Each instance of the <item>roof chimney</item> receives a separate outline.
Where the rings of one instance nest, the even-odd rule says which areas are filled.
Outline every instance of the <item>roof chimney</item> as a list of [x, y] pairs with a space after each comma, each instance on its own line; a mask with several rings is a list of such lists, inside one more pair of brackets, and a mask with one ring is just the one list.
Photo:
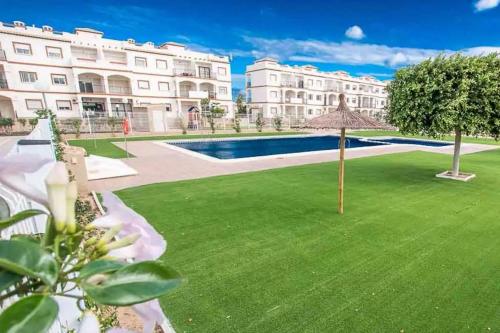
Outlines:
[[136, 43], [135, 39], [129, 38], [128, 40], [127, 38], [127, 43], [135, 45]]
[[42, 31], [45, 32], [53, 32], [53, 28], [51, 26], [45, 25], [43, 26], [42, 27]]

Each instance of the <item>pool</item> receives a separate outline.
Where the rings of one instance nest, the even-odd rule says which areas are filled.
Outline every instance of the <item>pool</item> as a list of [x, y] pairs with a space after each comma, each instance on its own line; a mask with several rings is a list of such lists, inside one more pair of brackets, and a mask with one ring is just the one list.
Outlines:
[[415, 139], [397, 138], [394, 137], [390, 138], [381, 138], [383, 139], [373, 138], [369, 140], [371, 140], [385, 143], [396, 144], [411, 144], [424, 146], [435, 147], [440, 147], [452, 145], [453, 143], [438, 141], [423, 140]]
[[[172, 145], [212, 157], [220, 159], [234, 159], [282, 154], [286, 154], [338, 149], [339, 147], [339, 137], [328, 135], [326, 136], [289, 137], [273, 138], [245, 139], [233, 140], [205, 141], [177, 142], [166, 142]], [[352, 148], [376, 146], [387, 144], [387, 143], [371, 141], [357, 138], [346, 137], [346, 148]]]

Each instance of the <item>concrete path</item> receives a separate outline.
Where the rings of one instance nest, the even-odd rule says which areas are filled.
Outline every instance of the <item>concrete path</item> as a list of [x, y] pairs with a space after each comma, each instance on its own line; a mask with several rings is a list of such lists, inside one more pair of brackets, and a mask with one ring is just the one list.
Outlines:
[[[338, 151], [333, 151], [308, 155], [267, 158], [260, 160], [226, 162], [217, 162], [211, 161], [160, 145], [152, 141], [130, 141], [128, 145], [129, 152], [137, 157], [121, 160], [138, 171], [139, 175], [107, 179], [97, 180], [89, 182], [89, 188], [96, 191], [115, 190], [155, 183], [208, 177], [213, 176], [255, 171], [299, 165], [327, 162], [338, 160]], [[346, 159], [349, 159], [420, 150], [448, 154], [453, 154], [453, 147], [428, 147], [409, 145], [385, 145], [373, 147], [350, 149], [346, 149]], [[499, 148], [498, 146], [469, 144], [464, 144], [462, 148], [463, 154]], [[122, 143], [116, 143], [116, 145], [123, 148]]]

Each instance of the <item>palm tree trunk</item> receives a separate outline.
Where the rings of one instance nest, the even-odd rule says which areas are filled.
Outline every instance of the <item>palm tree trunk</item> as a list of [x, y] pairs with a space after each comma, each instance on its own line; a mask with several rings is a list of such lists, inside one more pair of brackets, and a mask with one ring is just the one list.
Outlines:
[[460, 158], [461, 138], [461, 131], [459, 128], [455, 129], [455, 140], [454, 149], [453, 164], [452, 175], [456, 178], [459, 174], [459, 164]]

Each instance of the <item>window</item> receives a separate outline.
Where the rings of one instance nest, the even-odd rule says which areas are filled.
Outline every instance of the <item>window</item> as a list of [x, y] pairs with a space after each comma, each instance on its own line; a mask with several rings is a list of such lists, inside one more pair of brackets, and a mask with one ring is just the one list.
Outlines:
[[158, 82], [158, 89], [161, 91], [166, 91], [170, 90], [169, 87], [169, 83], [167, 82]]
[[321, 101], [322, 99], [322, 95], [316, 95], [316, 99], [317, 101]]
[[57, 100], [56, 103], [58, 112], [59, 111], [67, 111], [72, 110], [72, 108], [71, 101], [67, 100]]
[[211, 78], [211, 69], [208, 67], [203, 67], [201, 66], [197, 69], [199, 69], [199, 77], [202, 78]]
[[270, 81], [273, 82], [277, 82], [277, 74], [270, 74]]
[[227, 71], [225, 67], [218, 67], [218, 75], [225, 76], [227, 75]]
[[21, 71], [19, 73], [20, 75], [20, 79], [22, 83], [33, 83], [37, 81], [37, 73], [33, 72], [27, 72]]
[[352, 103], [355, 104], [356, 103], [356, 99], [352, 99]]
[[318, 87], [322, 87], [322, 81], [321, 80], [317, 80], [316, 83], [316, 84]]
[[276, 91], [271, 91], [270, 94], [271, 98], [275, 98], [274, 99], [278, 98], [278, 92]]
[[313, 85], [313, 80], [312, 79], [308, 79], [307, 81], [307, 85], [308, 87], [312, 87]]
[[138, 88], [141, 89], [150, 89], [150, 86], [149, 81], [143, 80], [138, 80]]
[[227, 87], [223, 86], [222, 86], [220, 87], [219, 88], [219, 94], [223, 95], [227, 95]]
[[51, 74], [52, 83], [55, 85], [67, 85], [67, 80], [66, 75], [62, 74]]
[[277, 113], [277, 108], [275, 107], [271, 107], [270, 111], [271, 109], [271, 114], [276, 115]]
[[309, 100], [313, 100], [313, 95], [311, 94], [309, 94], [308, 97]]
[[58, 47], [56, 47], [46, 46], [46, 51], [47, 57], [52, 58], [63, 58], [62, 51], [62, 49]]
[[142, 57], [135, 57], [135, 65], [138, 67], [147, 67], [147, 59]]
[[168, 65], [166, 60], [158, 60], [160, 59], [156, 60], [156, 65], [157, 69], [161, 69], [164, 70], [168, 68]]
[[28, 55], [32, 55], [32, 51], [31, 46], [30, 44], [20, 43], [18, 43], [14, 42], [13, 44], [15, 53], [17, 54]]
[[385, 102], [383, 100], [380, 102], [382, 107], [383, 105], [384, 107]]
[[348, 84], [346, 84], [345, 87], [346, 90], [349, 90], [350, 89], [350, 85]]
[[353, 84], [352, 90], [356, 90], [358, 88], [354, 85]]
[[313, 114], [313, 110], [312, 109], [308, 109], [308, 114], [311, 115]]
[[34, 99], [26, 99], [26, 105], [28, 110], [38, 110], [43, 109], [43, 105], [42, 100]]

